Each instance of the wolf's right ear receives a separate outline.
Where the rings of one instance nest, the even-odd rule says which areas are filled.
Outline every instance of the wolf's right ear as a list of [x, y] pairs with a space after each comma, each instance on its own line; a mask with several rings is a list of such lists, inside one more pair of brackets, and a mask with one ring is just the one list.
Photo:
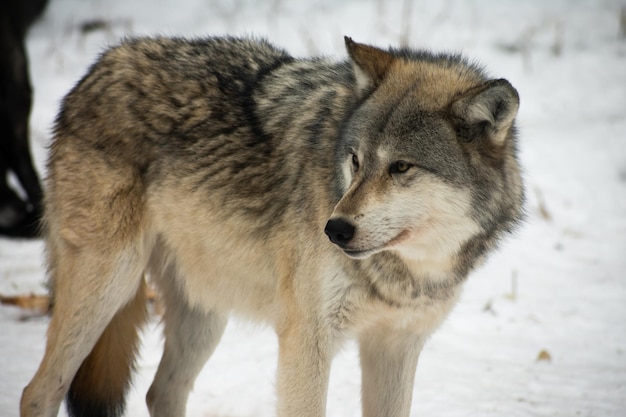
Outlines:
[[357, 93], [361, 95], [368, 90], [378, 87], [384, 78], [390, 66], [396, 58], [388, 52], [378, 48], [371, 46], [354, 42], [350, 37], [345, 36], [344, 38], [347, 51], [352, 62], [356, 81]]
[[516, 90], [506, 79], [490, 80], [481, 86], [471, 90], [463, 95], [451, 105], [451, 112], [459, 122], [459, 130], [461, 134], [467, 141], [471, 141], [480, 136], [486, 136], [493, 145], [500, 146], [504, 144], [517, 114], [519, 106], [519, 96]]

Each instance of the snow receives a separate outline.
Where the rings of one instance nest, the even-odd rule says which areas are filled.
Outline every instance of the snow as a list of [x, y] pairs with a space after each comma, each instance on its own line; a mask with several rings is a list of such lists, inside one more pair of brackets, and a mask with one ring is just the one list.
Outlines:
[[[33, 150], [38, 169], [43, 172], [51, 127], [61, 99], [107, 44], [114, 43], [125, 35], [152, 34], [198, 36], [210, 34], [262, 35], [300, 57], [320, 53], [344, 58], [343, 35], [384, 46], [405, 41], [413, 47], [459, 51], [484, 64], [494, 77], [506, 77], [521, 92], [519, 122], [521, 155], [528, 191], [527, 222], [468, 282], [459, 305], [424, 349], [417, 372], [412, 416], [623, 416], [626, 412], [626, 140], [626, 40], [620, 33], [620, 11], [626, 7], [625, 0], [479, 1], [412, 2], [399, 0], [290, 2], [283, 1], [171, 0], [53, 0], [42, 20], [30, 30], [28, 45], [36, 100], [31, 119]], [[274, 415], [274, 390], [277, 343], [271, 330], [232, 319], [217, 352], [201, 372], [189, 401], [188, 416], [261, 417]], [[43, 353], [48, 319], [4, 305], [0, 309], [0, 415], [17, 417], [20, 392], [34, 374]], [[43, 243], [0, 239], [0, 295], [44, 293]], [[360, 378], [356, 348], [351, 343], [335, 358], [329, 391], [328, 416], [360, 416]], [[158, 364], [162, 342], [159, 322], [156, 316], [144, 332], [143, 350], [128, 407], [128, 416], [149, 416], [143, 399]], [[80, 24], [98, 19], [108, 22], [106, 29], [81, 35]], [[547, 351], [551, 360], [537, 360], [541, 351]]]

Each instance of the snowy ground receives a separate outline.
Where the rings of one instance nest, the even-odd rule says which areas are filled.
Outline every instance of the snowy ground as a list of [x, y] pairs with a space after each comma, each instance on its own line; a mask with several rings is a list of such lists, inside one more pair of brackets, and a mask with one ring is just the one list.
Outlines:
[[[626, 416], [626, 119], [626, 34], [620, 35], [620, 12], [626, 5], [625, 0], [553, 1], [455, 1], [434, 2], [325, 0], [317, 2], [196, 0], [52, 0], [44, 17], [31, 31], [28, 42], [35, 93], [35, 105], [31, 121], [34, 152], [38, 167], [43, 171], [51, 124], [61, 98], [106, 45], [126, 34], [252, 34], [265, 36], [297, 55], [326, 54], [344, 58], [343, 34], [360, 41], [384, 45], [408, 42], [411, 46], [460, 51], [482, 62], [494, 76], [508, 78], [519, 90], [522, 102], [519, 117], [522, 156], [528, 188], [528, 222], [485, 267], [474, 273], [456, 310], [427, 345], [418, 368], [412, 416]], [[274, 370], [276, 362], [276, 341], [272, 331], [232, 320], [218, 350], [201, 375], [189, 403], [188, 416], [225, 417], [263, 417], [274, 415]], [[4, 305], [0, 309], [0, 416], [16, 417], [21, 389], [31, 378], [42, 356], [47, 319]], [[0, 240], [0, 294], [44, 293], [41, 243]], [[359, 370], [355, 347], [350, 345], [335, 359], [329, 395], [328, 416], [359, 416]], [[159, 359], [161, 340], [157, 318], [145, 331], [144, 348], [127, 416], [148, 416], [143, 399]], [[104, 29], [81, 34], [81, 26], [87, 21], [106, 22]], [[543, 349], [551, 360], [536, 360]]]

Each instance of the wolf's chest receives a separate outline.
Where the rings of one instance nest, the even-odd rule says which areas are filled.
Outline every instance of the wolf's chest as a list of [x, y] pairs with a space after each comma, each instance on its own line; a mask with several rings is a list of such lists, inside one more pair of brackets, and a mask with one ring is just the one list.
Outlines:
[[336, 296], [328, 299], [325, 310], [328, 318], [336, 330], [347, 335], [360, 333], [374, 326], [383, 326], [393, 329], [401, 329], [426, 336], [434, 331], [440, 324], [456, 303], [461, 291], [461, 285], [438, 285], [428, 282], [420, 283], [399, 280], [373, 283], [368, 282], [354, 283], [347, 285], [341, 290], [335, 289]]

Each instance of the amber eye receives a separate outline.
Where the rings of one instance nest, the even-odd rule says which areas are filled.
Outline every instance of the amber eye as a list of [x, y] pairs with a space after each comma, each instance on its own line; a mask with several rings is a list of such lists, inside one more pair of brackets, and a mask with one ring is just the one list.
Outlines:
[[400, 160], [395, 162], [390, 166], [389, 170], [390, 174], [404, 173], [408, 171], [413, 165], [405, 161]]
[[351, 158], [353, 167], [355, 171], [358, 171], [359, 167], [359, 162], [358, 158], [356, 154], [352, 153], [352, 157]]

